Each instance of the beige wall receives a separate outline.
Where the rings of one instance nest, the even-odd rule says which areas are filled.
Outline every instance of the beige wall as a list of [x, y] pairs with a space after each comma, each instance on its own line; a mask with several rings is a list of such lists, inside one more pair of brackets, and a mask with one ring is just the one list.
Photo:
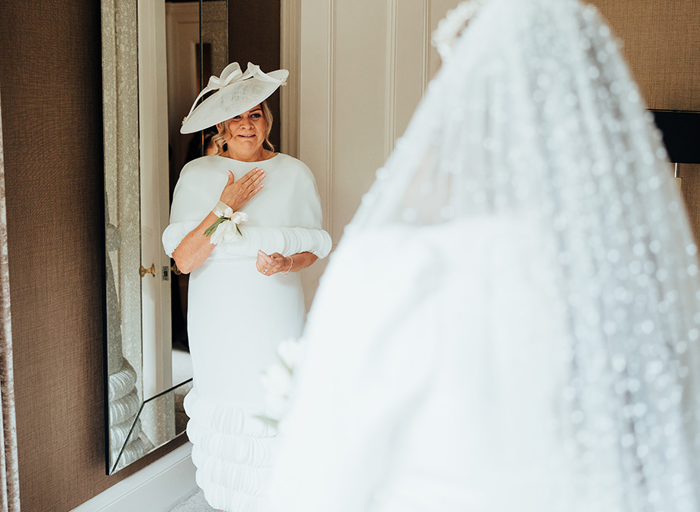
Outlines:
[[[624, 54], [637, 81], [649, 108], [700, 111], [700, 1], [694, 0], [592, 0], [624, 43]], [[700, 165], [685, 165], [679, 165], [679, 173], [683, 180], [682, 192], [695, 236], [696, 241], [700, 242]]]
[[606, 18], [616, 34], [624, 43], [624, 54], [647, 102], [649, 108], [700, 111], [700, 3], [696, 0], [591, 0]]

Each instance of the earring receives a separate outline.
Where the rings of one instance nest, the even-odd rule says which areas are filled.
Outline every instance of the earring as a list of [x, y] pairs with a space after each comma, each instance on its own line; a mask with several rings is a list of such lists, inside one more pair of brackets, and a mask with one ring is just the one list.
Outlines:
[[222, 145], [222, 150], [223, 152], [227, 152], [228, 148], [228, 145], [226, 141], [224, 141], [224, 143]]

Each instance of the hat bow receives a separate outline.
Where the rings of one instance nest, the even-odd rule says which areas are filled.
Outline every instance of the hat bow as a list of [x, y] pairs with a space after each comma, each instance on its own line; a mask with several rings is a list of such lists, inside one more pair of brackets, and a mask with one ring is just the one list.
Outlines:
[[261, 81], [270, 82], [282, 85], [286, 85], [286, 79], [277, 79], [261, 71], [260, 67], [249, 62], [247, 70], [243, 73], [238, 63], [234, 62], [226, 66], [219, 77], [212, 75], [209, 80], [207, 85], [199, 94], [193, 103], [188, 115], [183, 120], [183, 124], [185, 123], [197, 105], [200, 99], [207, 93], [219, 90], [234, 83], [250, 79], [255, 78]]

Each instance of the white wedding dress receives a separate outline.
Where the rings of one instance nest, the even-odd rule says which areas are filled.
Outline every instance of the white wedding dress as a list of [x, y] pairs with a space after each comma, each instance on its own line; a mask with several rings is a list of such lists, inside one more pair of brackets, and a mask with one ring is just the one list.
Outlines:
[[[536, 461], [557, 454], [558, 440], [552, 437], [546, 414], [565, 378], [551, 362], [564, 357], [563, 346], [552, 352], [551, 339], [561, 339], [564, 330], [556, 313], [557, 291], [542, 284], [547, 280], [547, 260], [535, 265], [541, 250], [532, 220], [494, 217], [450, 222], [430, 227], [389, 226], [372, 228], [345, 237], [343, 250], [334, 256], [316, 298], [304, 337], [310, 344], [299, 384], [300, 396], [282, 430], [284, 449], [277, 490], [283, 493], [278, 510], [395, 512], [497, 510], [523, 500], [538, 510], [540, 491]], [[508, 493], [499, 492], [502, 481], [508, 481]], [[494, 273], [503, 278], [494, 284]]]
[[219, 244], [204, 263], [190, 274], [188, 298], [188, 333], [193, 367], [194, 387], [185, 400], [185, 408], [190, 420], [187, 427], [188, 436], [194, 446], [192, 457], [197, 468], [197, 482], [213, 507], [232, 512], [255, 512], [263, 509], [276, 440], [276, 431], [254, 416], [270, 414], [264, 404], [260, 374], [276, 361], [276, 348], [281, 341], [300, 334], [306, 314], [299, 273], [277, 274], [266, 278], [255, 269], [257, 250], [288, 255], [306, 251], [325, 258], [331, 247], [330, 236], [321, 229], [321, 207], [313, 176], [304, 163], [280, 153], [269, 161], [248, 163], [217, 156], [198, 158], [184, 167], [174, 193], [170, 223], [163, 235], [164, 246], [169, 256], [188, 232], [194, 229], [216, 204], [226, 183], [228, 169], [239, 179], [255, 166], [265, 169], [264, 188], [240, 211], [248, 213], [249, 221], [239, 225], [243, 236], [234, 241]]
[[661, 140], [620, 55], [617, 42], [594, 8], [572, 0], [487, 0], [460, 36], [425, 94], [408, 127], [341, 240], [323, 276], [302, 337], [306, 352], [299, 368], [294, 402], [280, 429], [282, 442], [271, 495], [279, 512], [700, 512], [700, 443], [700, 287], [696, 249]]

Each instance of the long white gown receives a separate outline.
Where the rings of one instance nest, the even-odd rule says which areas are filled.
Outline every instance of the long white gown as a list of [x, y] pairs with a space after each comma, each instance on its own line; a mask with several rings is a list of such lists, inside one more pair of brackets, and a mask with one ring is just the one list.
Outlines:
[[264, 509], [264, 500], [276, 439], [276, 431], [254, 416], [269, 414], [264, 405], [260, 374], [276, 361], [276, 348], [280, 341], [300, 334], [305, 316], [304, 300], [299, 273], [279, 274], [268, 277], [262, 275], [254, 268], [258, 249], [267, 253], [280, 252], [286, 256], [306, 250], [324, 258], [332, 247], [329, 235], [321, 229], [321, 206], [313, 175], [303, 162], [279, 153], [269, 161], [248, 163], [217, 156], [202, 157], [189, 163], [184, 167], [174, 192], [170, 223], [163, 235], [164, 250], [170, 255], [187, 233], [194, 229], [216, 204], [226, 183], [228, 169], [239, 179], [256, 166], [266, 170], [265, 187], [240, 210], [248, 214], [250, 220], [240, 225], [243, 236], [234, 241], [219, 244], [204, 263], [190, 274], [188, 304], [188, 328], [195, 386], [185, 399], [185, 407], [190, 419], [186, 429], [193, 446], [193, 460], [197, 468], [197, 482], [213, 507], [233, 512], [253, 512]]
[[299, 364], [294, 401], [280, 428], [282, 439], [271, 498], [281, 512], [700, 512], [700, 285], [697, 249], [658, 134], [620, 55], [616, 40], [595, 9], [576, 0], [487, 0], [461, 35], [427, 90], [406, 131], [346, 230], [325, 272], [302, 337], [307, 352]]

